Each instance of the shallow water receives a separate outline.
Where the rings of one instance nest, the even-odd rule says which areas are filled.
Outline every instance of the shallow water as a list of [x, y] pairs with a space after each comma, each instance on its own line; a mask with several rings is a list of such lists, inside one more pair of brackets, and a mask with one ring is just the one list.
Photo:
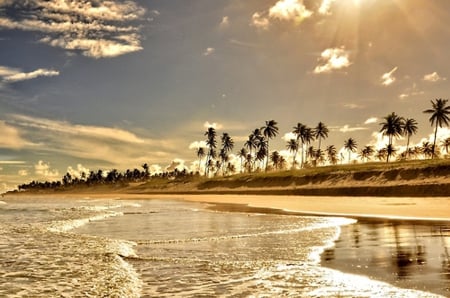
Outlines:
[[176, 296], [207, 297], [213, 296], [244, 297], [252, 296], [265, 297], [291, 296], [296, 297], [433, 297], [438, 296], [426, 291], [404, 289], [366, 277], [327, 268], [321, 265], [320, 254], [327, 249], [331, 249], [347, 225], [353, 226], [354, 220], [340, 218], [216, 212], [207, 209], [205, 204], [163, 200], [137, 201], [97, 200], [32, 199], [7, 199], [0, 205], [0, 296], [15, 297], [170, 297]]

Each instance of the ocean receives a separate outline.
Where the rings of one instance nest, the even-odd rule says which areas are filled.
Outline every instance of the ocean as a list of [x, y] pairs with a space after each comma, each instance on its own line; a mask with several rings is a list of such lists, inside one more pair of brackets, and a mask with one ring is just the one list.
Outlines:
[[[384, 243], [383, 229], [377, 230], [377, 239], [373, 240], [373, 228], [349, 218], [287, 215], [262, 213], [228, 212], [212, 210], [208, 204], [187, 202], [180, 200], [131, 200], [79, 198], [48, 198], [40, 197], [7, 197], [0, 200], [0, 297], [306, 297], [446, 297], [449, 282], [448, 253], [450, 246], [450, 235], [435, 237], [431, 232], [431, 241], [419, 237], [429, 265], [423, 276], [440, 272], [429, 281], [418, 278], [414, 283], [396, 283], [396, 273], [391, 264], [376, 274], [367, 274], [378, 270], [363, 270], [373, 264], [363, 258], [378, 249], [388, 262], [393, 260], [390, 247], [405, 247], [401, 237], [396, 237], [397, 243]], [[384, 270], [393, 271], [391, 278], [383, 278]], [[404, 226], [389, 232], [402, 233]]]

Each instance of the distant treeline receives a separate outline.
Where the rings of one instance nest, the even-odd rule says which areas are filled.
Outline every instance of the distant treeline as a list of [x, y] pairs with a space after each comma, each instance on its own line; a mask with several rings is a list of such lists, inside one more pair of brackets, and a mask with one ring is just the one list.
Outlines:
[[137, 182], [144, 182], [153, 179], [172, 179], [196, 176], [199, 173], [189, 172], [185, 169], [180, 171], [176, 168], [172, 171], [167, 171], [160, 173], [150, 174], [149, 167], [146, 163], [142, 165], [143, 171], [136, 168], [132, 170], [128, 169], [123, 172], [119, 172], [116, 168], [109, 171], [105, 171], [100, 169], [96, 171], [90, 171], [89, 173], [83, 172], [77, 177], [67, 172], [60, 181], [44, 181], [46, 182], [32, 181], [27, 184], [18, 185], [18, 191], [55, 189], [63, 189], [83, 186], [88, 187], [102, 185], [113, 185], [115, 184], [125, 186], [130, 183]]

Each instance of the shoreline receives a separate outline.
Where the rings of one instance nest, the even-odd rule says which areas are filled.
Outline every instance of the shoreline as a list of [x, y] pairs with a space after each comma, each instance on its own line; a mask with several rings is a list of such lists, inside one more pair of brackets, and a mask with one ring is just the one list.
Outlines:
[[347, 217], [363, 222], [395, 222], [437, 223], [442, 222], [446, 223], [450, 222], [450, 197], [382, 197], [360, 196], [308, 196], [274, 195], [222, 194], [213, 194], [155, 193], [149, 193], [145, 194], [112, 192], [101, 192], [89, 193], [56, 193], [40, 194], [36, 193], [8, 194], [4, 198], [45, 196], [49, 197], [85, 199], [110, 198], [120, 200], [145, 200], [160, 199], [181, 200], [209, 204], [213, 204], [210, 208], [222, 211], [273, 213], [291, 215]]

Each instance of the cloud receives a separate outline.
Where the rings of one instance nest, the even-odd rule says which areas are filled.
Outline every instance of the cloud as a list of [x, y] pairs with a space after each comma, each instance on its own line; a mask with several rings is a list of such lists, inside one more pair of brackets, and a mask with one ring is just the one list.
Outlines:
[[424, 75], [423, 80], [425, 81], [432, 82], [436, 82], [440, 81], [448, 79], [447, 78], [439, 76], [437, 72], [435, 72], [428, 74]]
[[406, 88], [403, 93], [402, 92], [399, 96], [400, 99], [405, 99], [409, 97], [421, 95], [423, 95], [425, 92], [419, 89], [418, 88], [416, 83], [415, 83], [411, 86], [413, 87]]
[[169, 156], [187, 145], [181, 139], [161, 140], [155, 140], [138, 136], [132, 132], [118, 128], [74, 124], [69, 122], [52, 120], [21, 115], [10, 115], [10, 124], [22, 135], [35, 142], [23, 145], [25, 149], [30, 148], [35, 152], [59, 154], [89, 161], [101, 166], [128, 167], [134, 164], [138, 164], [155, 162], [161, 160], [167, 160]]
[[212, 127], [217, 130], [222, 128], [223, 126], [220, 124], [215, 122], [211, 123], [210, 124], [207, 120], [203, 125], [205, 129], [206, 128]]
[[321, 64], [317, 66], [314, 70], [315, 75], [316, 74], [333, 72], [331, 71], [336, 70], [349, 67], [351, 64], [349, 60], [349, 52], [344, 49], [346, 48], [342, 47], [340, 48], [329, 48], [323, 51], [319, 59], [318, 59]]
[[18, 173], [18, 175], [24, 177], [24, 176], [28, 176], [29, 175], [28, 170], [26, 170], [22, 169], [24, 170], [19, 170]]
[[353, 132], [357, 131], [366, 130], [368, 129], [364, 127], [350, 127], [350, 126], [346, 124], [347, 125], [343, 125], [345, 126], [339, 128], [339, 131], [343, 133]]
[[229, 27], [230, 23], [229, 18], [228, 16], [224, 16], [221, 21], [219, 27], [220, 25], [220, 28], [224, 29], [228, 27]]
[[359, 104], [351, 103], [346, 103], [342, 105], [344, 106], [343, 107], [347, 108], [348, 109], [361, 109], [365, 107]]
[[24, 147], [28, 144], [29, 144], [26, 140], [22, 138], [18, 129], [14, 127], [9, 125], [4, 121], [0, 120], [0, 129], [1, 133], [0, 142], [0, 148], [16, 149], [20, 149]]
[[269, 26], [269, 22], [270, 23], [268, 18], [261, 15], [260, 13], [256, 12], [252, 15], [252, 21], [251, 25], [255, 27], [260, 29], [267, 30]]
[[215, 52], [215, 48], [209, 47], [208, 48], [207, 47], [203, 53], [203, 56], [208, 56], [214, 53]]
[[145, 141], [132, 133], [121, 129], [96, 126], [81, 125], [71, 124], [67, 122], [33, 117], [22, 115], [12, 115], [16, 122], [16, 123], [22, 126], [44, 130], [52, 132], [57, 132], [75, 136], [79, 136], [103, 139], [107, 139], [129, 143], [143, 144]]
[[88, 175], [90, 172], [90, 170], [82, 165], [83, 164], [77, 164], [77, 166], [75, 170], [72, 166], [70, 166], [67, 168], [67, 172], [73, 177], [81, 178], [83, 172], [84, 173]]
[[41, 178], [49, 179], [51, 180], [55, 180], [60, 178], [60, 175], [57, 169], [51, 169], [50, 164], [51, 163], [47, 163], [41, 160], [39, 160], [37, 164], [34, 165], [35, 173], [36, 175], [41, 176]]
[[287, 133], [286, 132], [282, 138], [283, 140], [287, 142], [292, 139], [294, 139], [294, 141], [297, 137], [294, 133], [290, 132]]
[[27, 163], [24, 161], [1, 161], [0, 159], [0, 164], [9, 165], [21, 165]]
[[318, 10], [319, 13], [323, 15], [330, 15], [331, 13], [331, 4], [336, 1], [334, 0], [323, 0]]
[[164, 169], [169, 172], [176, 170], [174, 169], [176, 169], [180, 171], [184, 170], [184, 169], [188, 170], [188, 168], [189, 167], [185, 166], [185, 161], [181, 159], [175, 159]]
[[378, 118], [376, 117], [370, 117], [372, 118], [368, 118], [364, 123], [365, 124], [371, 124], [376, 123], [378, 122]]
[[206, 148], [207, 146], [205, 141], [196, 141], [192, 142], [189, 146], [189, 150], [190, 149], [193, 150], [191, 149]]
[[397, 71], [398, 67], [394, 67], [391, 71], [383, 74], [380, 79], [381, 80], [381, 84], [385, 86], [388, 86], [392, 84], [396, 81], [396, 78], [392, 75]]
[[9, 13], [0, 17], [0, 29], [18, 30], [42, 33], [40, 42], [71, 51], [79, 51], [86, 56], [96, 58], [116, 57], [124, 54], [142, 50], [139, 33], [140, 29], [139, 22], [143, 20], [146, 11], [134, 1], [125, 1], [75, 0], [71, 1], [57, 0], [53, 1], [37, 0], [27, 1], [11, 1], [3, 4]]
[[293, 21], [298, 24], [302, 22], [306, 19], [312, 16], [313, 12], [307, 9], [304, 4], [302, 0], [280, 0], [273, 6], [269, 10], [269, 17], [280, 20], [289, 21]]
[[2, 76], [2, 72], [0, 72], [0, 76], [2, 77], [5, 82], [10, 82], [12, 83], [20, 81], [28, 80], [43, 76], [46, 77], [56, 76], [59, 75], [59, 71], [47, 69], [38, 69], [34, 71], [26, 73], [27, 72], [21, 72], [17, 69], [9, 68], [9, 72], [7, 75], [5, 71], [4, 71], [6, 67], [1, 67], [6, 75]]

